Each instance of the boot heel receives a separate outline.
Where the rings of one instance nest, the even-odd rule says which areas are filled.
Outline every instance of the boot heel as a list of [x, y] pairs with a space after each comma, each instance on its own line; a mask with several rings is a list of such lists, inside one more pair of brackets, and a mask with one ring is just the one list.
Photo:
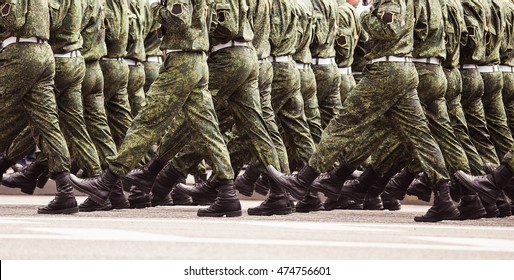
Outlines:
[[242, 216], [242, 210], [240, 210], [236, 211], [229, 212], [223, 213], [227, 216], [225, 217], [237, 217]]

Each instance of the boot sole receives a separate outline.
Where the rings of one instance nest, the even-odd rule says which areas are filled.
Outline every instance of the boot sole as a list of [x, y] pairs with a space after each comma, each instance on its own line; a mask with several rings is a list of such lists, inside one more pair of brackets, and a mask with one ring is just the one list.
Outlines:
[[111, 207], [97, 208], [80, 208], [80, 205], [79, 208], [79, 212], [88, 212], [105, 211], [109, 211], [115, 208]]
[[469, 213], [465, 213], [465, 215], [462, 215], [462, 213], [455, 219], [458, 220], [473, 220], [480, 219], [486, 217], [487, 213], [485, 209], [474, 210], [476, 211]]
[[323, 206], [321, 205], [322, 206], [311, 208], [298, 208], [297, 206], [295, 211], [299, 213], [307, 213], [312, 212], [323, 211], [325, 210]]
[[259, 212], [260, 211], [255, 212], [248, 209], [248, 215], [253, 216], [264, 216], [281, 215], [285, 215], [292, 214], [292, 209], [290, 208], [281, 208], [283, 209], [279, 209]]
[[84, 189], [80, 186], [74, 183], [73, 180], [69, 180], [71, 181], [71, 185], [77, 190], [83, 193], [88, 195], [92, 200], [98, 204], [103, 205], [108, 198], [110, 195], [110, 191], [107, 197], [107, 198], [103, 198], [99, 197], [96, 193], [92, 192], [88, 189]]
[[74, 214], [79, 212], [79, 208], [77, 207], [72, 207], [74, 208], [69, 208], [58, 210], [53, 211], [49, 211], [38, 209], [38, 214]]
[[14, 184], [9, 183], [11, 182], [6, 181], [2, 181], [1, 184], [9, 188], [17, 189], [21, 189], [21, 192], [26, 194], [31, 195], [33, 194], [37, 185], [38, 184], [34, 184], [34, 186], [28, 187], [24, 186], [20, 187], [21, 186]]
[[481, 199], [487, 203], [491, 204], [495, 204], [500, 193], [498, 191], [498, 196], [494, 197], [486, 193], [485, 193], [480, 189], [475, 188], [474, 185], [472, 185], [468, 184], [467, 180], [466, 175], [463, 175], [459, 173], [461, 172], [457, 172], [453, 175], [459, 180], [460, 183], [470, 190], [477, 193]]
[[142, 209], [151, 207], [151, 203], [150, 202], [148, 203], [132, 204], [129, 203], [129, 207], [127, 208], [134, 209]]
[[242, 210], [239, 210], [237, 211], [224, 212], [216, 213], [202, 212], [198, 212], [197, 215], [199, 217], [225, 217], [223, 216], [230, 217], [237, 217], [242, 216]]
[[451, 213], [447, 214], [441, 217], [433, 218], [426, 218], [423, 216], [419, 216], [414, 217], [414, 221], [419, 222], [439, 222], [445, 220], [456, 220], [460, 215], [459, 211], [456, 209]]

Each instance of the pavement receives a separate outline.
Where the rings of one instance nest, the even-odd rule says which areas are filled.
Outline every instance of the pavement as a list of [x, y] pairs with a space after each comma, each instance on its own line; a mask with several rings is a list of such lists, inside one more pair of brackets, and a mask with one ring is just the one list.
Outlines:
[[[235, 218], [200, 218], [195, 215], [200, 206], [179, 206], [116, 210], [104, 212], [80, 213], [69, 215], [37, 215], [37, 207], [48, 203], [53, 197], [42, 195], [0, 195], [0, 259], [5, 260], [392, 260], [514, 260], [514, 217], [467, 221], [446, 221], [428, 224], [414, 222], [412, 217], [426, 213], [430, 205], [403, 205], [401, 211], [362, 211], [348, 210], [326, 211], [305, 214], [299, 213], [283, 216], [259, 217], [247, 215], [246, 209], [259, 205], [260, 200], [247, 200], [241, 196], [244, 216]], [[86, 198], [80, 195], [77, 202], [81, 202]]]

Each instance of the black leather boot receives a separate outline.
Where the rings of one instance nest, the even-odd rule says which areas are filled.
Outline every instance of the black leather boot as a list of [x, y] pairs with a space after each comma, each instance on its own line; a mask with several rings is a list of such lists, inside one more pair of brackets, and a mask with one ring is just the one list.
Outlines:
[[254, 186], [255, 186], [254, 192], [255, 190], [255, 192], [264, 196], [267, 196], [269, 192], [269, 176], [266, 174], [262, 174], [256, 182]]
[[38, 178], [37, 184], [36, 187], [42, 189], [43, 189], [47, 182], [48, 182], [49, 178], [49, 171], [50, 170], [46, 169], [45, 170]]
[[499, 215], [498, 217], [500, 218], [512, 216], [512, 213], [508, 199], [503, 191], [502, 191], [499, 196], [496, 202], [496, 205], [499, 211]]
[[104, 204], [105, 200], [107, 200], [111, 191], [115, 186], [118, 181], [119, 176], [114, 173], [107, 168], [101, 175], [94, 177], [85, 179], [81, 179], [70, 173], [70, 181], [73, 187], [75, 187], [77, 190], [86, 194], [94, 201], [99, 204]]
[[379, 179], [380, 175], [374, 171], [372, 167], [368, 166], [358, 179], [349, 180], [344, 183], [340, 193], [341, 197], [346, 197], [354, 201], [358, 204], [363, 204], [366, 195], [368, 190], [371, 186], [373, 184]]
[[132, 186], [137, 186], [141, 190], [146, 193], [150, 192], [156, 178], [162, 169], [166, 166], [166, 162], [156, 157], [155, 157], [147, 163], [142, 169], [135, 169], [133, 170], [125, 176], [121, 178], [125, 189], [129, 188]]
[[307, 193], [307, 191], [312, 183], [316, 178], [320, 174], [308, 165], [295, 175], [288, 175], [278, 172], [273, 166], [269, 165], [267, 168], [268, 174], [271, 180], [273, 180], [277, 185], [290, 193], [295, 199], [301, 200]]
[[79, 209], [74, 195], [73, 190], [68, 172], [59, 173], [55, 178], [57, 192], [54, 199], [50, 201], [48, 205], [39, 207], [38, 214], [69, 214], [78, 213]]
[[324, 201], [323, 206], [325, 211], [340, 210], [363, 210], [363, 204], [358, 204], [354, 201], [346, 197], [342, 197], [337, 200], [329, 197]]
[[419, 199], [426, 202], [430, 202], [430, 201], [432, 194], [432, 187], [431, 187], [427, 177], [426, 177], [425, 173], [422, 173], [421, 175], [412, 181], [406, 192], [407, 195], [415, 196]]
[[319, 211], [323, 211], [324, 209], [323, 203], [321, 201], [318, 192], [314, 191], [310, 191], [302, 200], [297, 203], [296, 202], [295, 211], [301, 213], [305, 213]]
[[35, 189], [38, 184], [38, 178], [44, 174], [44, 173], [48, 173], [48, 169], [47, 162], [35, 161], [26, 167], [21, 171], [2, 175], [2, 184], [7, 187], [12, 188], [20, 188], [23, 193], [29, 194], [33, 194]]
[[129, 203], [129, 207], [133, 209], [140, 209], [144, 208], [151, 207], [151, 199], [149, 194], [141, 190], [137, 187], [136, 186], [132, 186], [130, 190], [127, 192], [129, 192], [128, 199]]
[[216, 185], [210, 182], [207, 182], [196, 185], [190, 186], [182, 183], [178, 183], [175, 187], [179, 191], [191, 197], [194, 203], [196, 201], [208, 202], [213, 203], [216, 199], [218, 195], [219, 190]]
[[352, 173], [356, 169], [344, 163], [341, 163], [338, 167], [327, 173], [321, 175], [314, 180], [311, 187], [315, 190], [325, 194], [326, 196], [337, 200], [339, 199], [341, 190], [346, 180]]
[[168, 163], [158, 174], [153, 184], [151, 192], [152, 194], [152, 199], [164, 200], [170, 193], [174, 186], [178, 185], [177, 183], [183, 176], [178, 172]]
[[450, 181], [442, 181], [438, 183], [437, 187], [434, 192], [434, 204], [428, 211], [425, 215], [421, 216], [417, 216], [413, 219], [417, 222], [436, 222], [444, 220], [454, 220], [458, 218], [460, 213], [453, 203], [449, 195]]
[[363, 203], [364, 210], [384, 210], [383, 201], [382, 203], [381, 195], [384, 191], [385, 187], [389, 181], [397, 172], [391, 171], [379, 177], [377, 181], [369, 188]]
[[241, 205], [236, 193], [234, 185], [233, 180], [221, 180], [213, 183], [214, 187], [219, 189], [218, 194], [214, 203], [207, 208], [203, 208], [198, 210], [197, 215], [200, 217], [237, 217], [242, 215]]
[[[415, 178], [415, 174], [410, 172], [404, 167], [400, 172], [393, 177], [386, 185], [385, 192], [393, 196], [399, 201], [404, 200], [406, 192], [408, 188], [411, 183]], [[384, 199], [384, 197], [381, 198]]]
[[395, 197], [395, 196], [390, 194], [386, 189], [380, 196], [381, 198], [384, 209], [386, 209], [392, 211], [396, 211], [401, 209], [401, 204], [400, 200]]
[[5, 172], [15, 163], [11, 161], [4, 155], [6, 154], [0, 154], [0, 175], [5, 173]]
[[[192, 197], [182, 192], [175, 187], [174, 186], [172, 190], [170, 193], [171, 200], [174, 206], [175, 205], [192, 205], [193, 203]], [[195, 184], [199, 184], [202, 182], [206, 182], [206, 176], [204, 181], [202, 177], [200, 181], [195, 179]], [[186, 180], [185, 178], [181, 178], [178, 183], [186, 184]]]
[[115, 186], [110, 193], [109, 197], [108, 201], [109, 200], [112, 206], [112, 209], [123, 209], [130, 208], [130, 204], [124, 193], [122, 185], [121, 180], [117, 180], [119, 181], [115, 184]]
[[292, 208], [290, 204], [288, 196], [284, 193], [278, 194], [271, 193], [266, 200], [256, 207], [250, 208], [248, 210], [248, 215], [262, 216], [283, 215], [287, 215], [292, 213]]
[[459, 180], [462, 185], [466, 187], [472, 191], [477, 192], [481, 200], [487, 204], [495, 204], [497, 199], [501, 192], [512, 178], [514, 174], [506, 164], [502, 164], [494, 170], [491, 174], [479, 176], [472, 176], [467, 174], [462, 171], [457, 171], [454, 176]]
[[86, 212], [103, 211], [107, 211], [112, 210], [112, 206], [110, 201], [106, 200], [103, 205], [98, 204], [88, 197], [85, 201], [78, 206], [79, 208], [79, 212]]
[[478, 219], [486, 217], [487, 213], [478, 196], [479, 195], [464, 195], [461, 200], [460, 204], [458, 205], [458, 209], [460, 213], [458, 220], [469, 220]]
[[237, 176], [237, 177], [234, 182], [237, 191], [241, 194], [245, 196], [251, 197], [253, 194], [255, 186], [255, 184], [258, 179], [260, 175], [260, 172], [257, 167], [252, 164], [251, 164], [249, 165], [248, 165], [245, 171], [242, 175]]

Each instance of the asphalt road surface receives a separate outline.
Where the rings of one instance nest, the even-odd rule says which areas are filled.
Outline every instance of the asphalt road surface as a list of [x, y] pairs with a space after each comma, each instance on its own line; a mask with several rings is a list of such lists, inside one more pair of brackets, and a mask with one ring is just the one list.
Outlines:
[[[197, 206], [159, 207], [135, 210], [119, 210], [68, 215], [40, 215], [36, 213], [38, 206], [46, 204], [52, 196], [0, 195], [0, 259], [5, 260], [183, 260], [393, 260], [484, 260], [491, 259], [514, 260], [514, 217], [487, 219], [471, 221], [447, 221], [429, 224], [413, 222], [413, 216], [425, 213], [429, 207], [425, 205], [404, 205], [401, 211], [355, 211], [343, 210], [305, 214], [297, 213], [285, 216], [257, 217], [248, 215], [245, 209], [258, 205], [260, 201], [242, 200], [244, 216], [236, 218], [200, 218], [196, 216]], [[77, 198], [79, 203], [84, 200], [83, 196]]]

